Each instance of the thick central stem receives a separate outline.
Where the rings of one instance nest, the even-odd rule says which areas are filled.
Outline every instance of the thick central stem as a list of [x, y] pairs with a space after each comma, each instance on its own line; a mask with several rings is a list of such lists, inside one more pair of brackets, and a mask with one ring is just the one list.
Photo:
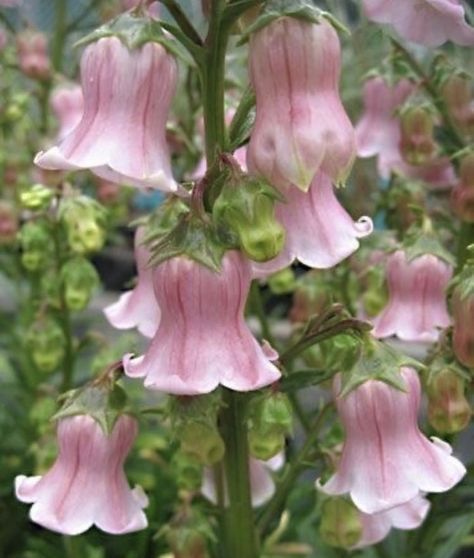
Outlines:
[[249, 472], [249, 459], [245, 413], [245, 395], [229, 390], [225, 390], [224, 399], [225, 406], [221, 416], [221, 432], [225, 442], [226, 450], [224, 461], [226, 492], [228, 499], [228, 505], [225, 509], [224, 518], [224, 528], [225, 538], [224, 545], [226, 558], [259, 558], [258, 545], [252, 508]]
[[222, 25], [222, 14], [226, 4], [225, 0], [213, 0], [210, 13], [209, 30], [205, 43], [206, 51], [204, 66], [202, 70], [202, 87], [205, 131], [206, 157], [208, 169], [213, 164], [219, 151], [223, 150], [226, 138], [225, 119], [224, 92], [225, 70], [225, 58], [228, 38], [228, 34]]

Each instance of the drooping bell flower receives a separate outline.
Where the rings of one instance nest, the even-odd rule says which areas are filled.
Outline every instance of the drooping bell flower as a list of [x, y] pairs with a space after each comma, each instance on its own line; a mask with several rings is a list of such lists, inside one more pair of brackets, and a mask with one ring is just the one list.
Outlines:
[[373, 228], [371, 219], [367, 217], [361, 217], [356, 223], [340, 204], [335, 195], [330, 179], [322, 173], [317, 173], [313, 180], [309, 191], [305, 193], [293, 188], [288, 188], [283, 191], [287, 203], [278, 203], [276, 209], [276, 216], [286, 230], [286, 243], [280, 254], [274, 259], [262, 264], [253, 263], [254, 277], [262, 277], [280, 270], [289, 265], [296, 259], [309, 267], [323, 269], [332, 267], [353, 253], [359, 246], [358, 239], [366, 236], [372, 232]]
[[51, 95], [50, 103], [59, 123], [59, 128], [57, 136], [58, 140], [62, 140], [68, 133], [72, 131], [81, 120], [83, 113], [83, 101], [82, 90], [80, 86], [75, 85], [73, 86], [64, 86], [56, 88]]
[[343, 182], [349, 173], [355, 154], [354, 130], [341, 102], [338, 89], [341, 60], [339, 39], [335, 30], [323, 17], [318, 24], [290, 17], [280, 17], [251, 35], [249, 52], [250, 76], [256, 95], [256, 119], [247, 152], [248, 167], [252, 174], [266, 178], [269, 183], [280, 188], [293, 185], [306, 192], [316, 172], [320, 169], [336, 183]]
[[357, 146], [357, 154], [361, 157], [367, 157], [378, 156], [377, 166], [379, 174], [384, 178], [388, 178], [392, 167], [392, 160], [400, 158], [398, 146], [401, 138], [399, 121], [396, 114], [397, 110], [415, 89], [415, 85], [407, 79], [401, 80], [391, 88], [380, 75], [366, 81], [363, 90], [364, 112], [355, 129]]
[[[275, 483], [272, 476], [272, 472], [278, 471], [284, 465], [284, 454], [282, 452], [267, 461], [263, 461], [250, 457], [249, 460], [249, 471], [251, 495], [252, 506], [257, 507], [261, 506], [270, 500], [275, 492]], [[201, 489], [202, 494], [209, 500], [215, 504], [218, 504], [214, 473], [213, 469], [206, 467], [203, 472], [203, 479]], [[227, 495], [225, 499], [227, 504]]]
[[364, 11], [368, 18], [374, 22], [390, 24], [398, 33], [404, 39], [430, 47], [437, 47], [449, 40], [460, 45], [467, 46], [474, 46], [474, 29], [465, 22], [465, 12], [461, 0], [363, 0]]
[[474, 281], [473, 268], [469, 266], [465, 277], [456, 286], [453, 291], [451, 303], [453, 318], [453, 349], [457, 359], [465, 366], [469, 368], [474, 368]]
[[149, 338], [153, 337], [157, 330], [160, 320], [160, 309], [156, 301], [153, 286], [153, 268], [149, 266], [149, 261], [150, 255], [146, 247], [142, 245], [144, 233], [143, 228], [138, 228], [135, 234], [135, 257], [138, 275], [136, 286], [132, 289], [122, 294], [116, 302], [108, 306], [104, 310], [104, 314], [112, 326], [118, 329], [128, 329], [136, 327], [141, 334]]
[[80, 123], [56, 146], [36, 156], [35, 163], [43, 168], [69, 170], [90, 169], [94, 174], [117, 183], [126, 183], [145, 188], [156, 188], [168, 192], [177, 191], [177, 185], [172, 176], [168, 146], [166, 142], [166, 123], [177, 80], [177, 67], [174, 57], [160, 44], [151, 42], [131, 51], [116, 37], [107, 37], [90, 44], [84, 51], [81, 61], [81, 79], [84, 102], [84, 112]]
[[431, 254], [422, 255], [409, 262], [404, 251], [398, 250], [388, 258], [386, 267], [389, 296], [388, 304], [381, 313], [372, 320], [374, 327], [373, 333], [376, 337], [383, 338], [395, 335], [405, 341], [433, 342], [439, 337], [439, 328], [446, 327], [451, 323], [447, 309], [445, 291], [452, 274], [452, 269], [450, 265]]
[[67, 535], [77, 535], [86, 531], [94, 525], [105, 532], [113, 534], [121, 534], [144, 529], [147, 525], [146, 516], [142, 510], [147, 504], [147, 499], [141, 488], [130, 489], [123, 470], [123, 464], [137, 434], [137, 421], [126, 414], [119, 417], [110, 435], [106, 435], [99, 424], [91, 417], [86, 415], [77, 415], [59, 420], [57, 432], [59, 451], [57, 459], [50, 470], [42, 476], [27, 477], [23, 475], [17, 476], [15, 480], [16, 497], [23, 502], [33, 504], [30, 511], [30, 520], [48, 529]]
[[430, 502], [420, 494], [411, 500], [405, 503], [394, 507], [388, 510], [371, 515], [359, 512], [362, 525], [362, 535], [357, 544], [352, 547], [352, 549], [362, 548], [376, 544], [385, 538], [389, 533], [392, 528], [403, 530], [410, 530], [417, 529], [424, 521], [430, 509]]
[[451, 204], [457, 216], [465, 222], [474, 223], [474, 151], [461, 158], [459, 173], [460, 180], [458, 185], [453, 190], [451, 196]]
[[48, 56], [47, 39], [43, 33], [30, 30], [20, 33], [17, 37], [17, 43], [18, 61], [21, 71], [27, 76], [33, 79], [43, 80], [48, 78], [50, 74], [50, 61]]
[[346, 434], [342, 455], [335, 474], [320, 488], [328, 494], [335, 495], [349, 494], [356, 506], [364, 513], [371, 514], [380, 512], [408, 502], [423, 492], [444, 492], [453, 487], [465, 475], [465, 469], [461, 462], [451, 455], [451, 446], [436, 438], [428, 440], [419, 429], [417, 419], [420, 406], [421, 388], [417, 373], [412, 368], [402, 367], [400, 372], [405, 384], [406, 391], [401, 391], [381, 381], [369, 379], [345, 396], [341, 396], [341, 378], [338, 374], [333, 382], [337, 408]]
[[320, 529], [321, 537], [328, 545], [353, 550], [377, 544], [388, 535], [392, 527], [404, 530], [410, 530], [419, 527], [424, 520], [429, 510], [430, 504], [425, 498], [420, 495], [410, 501], [385, 511], [373, 514], [367, 514], [362, 512], [348, 499], [344, 497], [332, 497], [324, 501], [322, 507]]
[[434, 121], [433, 116], [428, 109], [422, 106], [413, 106], [407, 108], [401, 112], [400, 119], [400, 127], [401, 131], [400, 148], [401, 153], [404, 159], [408, 164], [416, 166], [425, 164], [431, 161], [436, 156], [437, 147], [434, 138]]
[[184, 256], [172, 258], [157, 266], [153, 275], [155, 295], [161, 314], [160, 324], [154, 338], [145, 355], [134, 358], [130, 355], [125, 355], [123, 363], [126, 374], [131, 377], [145, 377], [145, 387], [175, 394], [192, 395], [211, 392], [220, 384], [237, 391], [255, 390], [279, 380], [280, 372], [254, 338], [244, 320], [243, 312], [251, 279], [250, 263], [238, 251], [228, 251], [223, 259], [221, 272], [217, 273]]

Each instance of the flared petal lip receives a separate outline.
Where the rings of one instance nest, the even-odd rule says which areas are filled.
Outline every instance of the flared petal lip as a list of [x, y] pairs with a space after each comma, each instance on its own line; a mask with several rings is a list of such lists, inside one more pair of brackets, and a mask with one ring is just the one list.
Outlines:
[[176, 193], [182, 190], [175, 181], [167, 176], [164, 171], [159, 171], [153, 174], [146, 176], [128, 176], [114, 170], [114, 168], [106, 163], [102, 165], [91, 167], [74, 163], [65, 157], [58, 146], [54, 146], [46, 151], [41, 151], [34, 157], [34, 163], [38, 166], [47, 170], [63, 170], [68, 171], [89, 170], [101, 178], [107, 179], [117, 183], [127, 184], [128, 183], [143, 188], [158, 189], [165, 192]]

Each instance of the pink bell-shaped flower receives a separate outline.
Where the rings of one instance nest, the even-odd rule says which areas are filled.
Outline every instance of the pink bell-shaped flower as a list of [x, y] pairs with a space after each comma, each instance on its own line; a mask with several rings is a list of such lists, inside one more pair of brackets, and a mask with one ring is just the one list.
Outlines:
[[417, 373], [412, 368], [404, 367], [401, 372], [406, 388], [406, 393], [375, 379], [367, 381], [343, 397], [339, 396], [341, 383], [340, 375], [336, 376], [334, 383], [337, 409], [345, 430], [346, 436], [340, 461], [335, 474], [320, 488], [326, 493], [334, 495], [349, 494], [357, 508], [368, 514], [380, 512], [411, 501], [422, 492], [444, 492], [453, 487], [464, 475], [466, 470], [460, 461], [451, 455], [451, 446], [435, 437], [430, 442], [419, 429], [417, 419], [420, 406], [421, 388]]
[[424, 521], [430, 508], [430, 504], [428, 500], [422, 496], [418, 495], [410, 501], [381, 512], [373, 514], [367, 514], [360, 511], [360, 518], [362, 525], [362, 537], [352, 549], [362, 548], [376, 544], [385, 538], [389, 533], [392, 528], [403, 530], [410, 530], [417, 529]]
[[415, 85], [408, 80], [404, 79], [398, 82], [394, 87], [390, 87], [380, 75], [366, 81], [363, 90], [364, 112], [355, 129], [358, 155], [363, 158], [367, 157], [378, 156], [378, 172], [384, 178], [388, 178], [393, 165], [393, 159], [400, 160], [399, 147], [400, 139], [401, 139], [400, 124], [395, 112], [415, 89]]
[[358, 239], [366, 236], [372, 232], [373, 226], [371, 219], [367, 217], [361, 217], [356, 223], [340, 204], [335, 196], [334, 189], [329, 178], [320, 172], [315, 175], [308, 193], [302, 192], [294, 188], [288, 188], [283, 191], [287, 203], [277, 203], [276, 216], [286, 230], [286, 243], [281, 253], [274, 259], [261, 264], [253, 262], [252, 266], [255, 277], [262, 277], [280, 270], [291, 264], [293, 260], [297, 259], [302, 263], [313, 268], [323, 269], [332, 267], [353, 253], [359, 246]]
[[117, 183], [126, 183], [145, 188], [154, 188], [173, 193], [178, 187], [172, 176], [168, 146], [166, 140], [166, 123], [177, 80], [177, 66], [174, 58], [161, 44], [150, 42], [138, 49], [130, 50], [116, 37], [108, 37], [91, 44], [84, 51], [81, 61], [81, 78], [84, 101], [84, 113], [80, 122], [58, 145], [36, 155], [35, 164], [47, 169], [70, 170], [89, 169], [98, 176]]
[[349, 173], [355, 154], [354, 130], [341, 102], [338, 89], [340, 69], [340, 45], [336, 30], [323, 18], [316, 24], [290, 17], [281, 17], [251, 35], [249, 55], [251, 80], [256, 94], [256, 120], [248, 148], [247, 162], [251, 173], [265, 177], [272, 185], [282, 188], [291, 184], [306, 192], [316, 172], [320, 170], [327, 174], [335, 183], [343, 182]]
[[80, 86], [75, 85], [73, 86], [64, 86], [56, 88], [51, 95], [50, 103], [59, 123], [58, 140], [63, 139], [68, 133], [72, 131], [81, 120], [83, 113], [83, 101], [82, 90]]
[[447, 308], [445, 291], [452, 274], [452, 267], [432, 254], [426, 254], [408, 262], [403, 251], [398, 250], [388, 258], [386, 267], [389, 293], [389, 302], [382, 312], [372, 320], [374, 325], [373, 333], [376, 337], [383, 338], [394, 335], [405, 341], [412, 341], [431, 342], [436, 341], [439, 335], [439, 328], [447, 327], [450, 323], [450, 319]]
[[390, 24], [398, 33], [404, 39], [430, 47], [437, 47], [449, 40], [460, 45], [469, 46], [474, 45], [474, 29], [466, 23], [464, 8], [460, 0], [363, 0], [364, 11], [369, 19], [375, 22]]
[[120, 416], [109, 436], [105, 434], [101, 427], [92, 417], [85, 415], [78, 415], [59, 420], [57, 432], [59, 453], [54, 465], [45, 475], [29, 477], [18, 475], [15, 480], [16, 496], [20, 501], [33, 504], [30, 511], [30, 520], [48, 529], [67, 535], [77, 535], [86, 531], [94, 525], [105, 532], [113, 534], [122, 534], [143, 529], [148, 525], [143, 509], [147, 504], [147, 498], [140, 488], [130, 489], [123, 470], [123, 464], [137, 434], [137, 422], [132, 417], [125, 415]]
[[149, 338], [153, 337], [157, 330], [160, 320], [160, 310], [155, 297], [153, 285], [153, 270], [148, 264], [150, 255], [146, 247], [142, 245], [143, 237], [143, 229], [138, 228], [135, 234], [135, 257], [138, 275], [136, 286], [133, 289], [122, 294], [116, 302], [108, 306], [104, 310], [104, 314], [112, 326], [118, 329], [128, 329], [136, 327], [141, 334]]
[[17, 36], [17, 43], [18, 61], [21, 71], [27, 76], [33, 79], [44, 80], [49, 77], [51, 69], [48, 54], [48, 50], [47, 37], [42, 33], [37, 31], [27, 30]]
[[[266, 461], [259, 460], [251, 457], [249, 459], [249, 472], [252, 506], [257, 507], [261, 506], [270, 500], [273, 496], [275, 492], [275, 483], [271, 473], [280, 470], [284, 463], [284, 455], [282, 451], [272, 458]], [[214, 472], [211, 468], [206, 467], [203, 472], [203, 481], [201, 487], [202, 495], [215, 504], [217, 504], [217, 494], [214, 476]], [[227, 494], [225, 498], [227, 505]]]
[[156, 299], [161, 311], [161, 320], [154, 338], [145, 355], [134, 358], [130, 355], [125, 355], [123, 363], [126, 374], [132, 377], [145, 377], [145, 386], [172, 394], [191, 395], [211, 392], [220, 384], [237, 391], [255, 390], [279, 380], [280, 372], [254, 338], [244, 320], [243, 314], [251, 279], [250, 263], [238, 251], [228, 251], [222, 261], [222, 270], [217, 273], [186, 257], [177, 257], [167, 260], [155, 269], [153, 279]]

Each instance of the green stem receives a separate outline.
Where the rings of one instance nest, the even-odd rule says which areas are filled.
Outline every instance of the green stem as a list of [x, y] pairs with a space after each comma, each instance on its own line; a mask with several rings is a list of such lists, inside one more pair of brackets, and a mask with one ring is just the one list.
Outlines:
[[331, 408], [331, 404], [327, 403], [320, 411], [312, 424], [304, 444], [297, 455], [292, 460], [281, 481], [273, 498], [261, 517], [258, 525], [262, 534], [267, 530], [278, 515], [288, 496], [294, 484], [305, 467], [305, 461], [308, 459], [316, 444], [326, 412]]
[[251, 501], [251, 494], [249, 472], [249, 459], [245, 411], [245, 395], [225, 389], [224, 400], [225, 405], [221, 417], [221, 432], [227, 449], [224, 457], [225, 479], [227, 489], [228, 505], [225, 509], [223, 521], [226, 558], [259, 558], [257, 537]]
[[83, 555], [80, 546], [80, 540], [76, 537], [67, 536], [63, 536], [63, 541], [65, 552], [65, 558], [82, 558]]
[[212, 0], [209, 24], [209, 31], [205, 43], [206, 48], [202, 70], [202, 80], [204, 119], [205, 127], [206, 157], [208, 169], [213, 165], [219, 152], [225, 150], [226, 139], [224, 93], [225, 71], [225, 58], [228, 39], [228, 35], [222, 24], [222, 15], [226, 5], [226, 0]]
[[59, 72], [62, 71], [64, 45], [67, 34], [67, 0], [56, 0], [55, 5], [56, 15], [53, 46], [52, 51], [52, 61], [54, 69]]
[[[72, 324], [70, 312], [66, 302], [64, 286], [61, 280], [60, 285], [59, 294], [61, 307], [59, 320], [65, 341], [65, 350], [62, 368], [63, 375], [62, 390], [65, 391], [71, 389], [73, 381], [74, 363], [75, 358], [74, 351]], [[53, 224], [53, 236], [55, 252], [56, 266], [57, 273], [59, 279], [64, 259], [61, 243], [61, 224], [56, 220]]]
[[462, 222], [458, 238], [457, 257], [457, 272], [461, 271], [468, 257], [468, 252], [467, 247], [474, 243], [474, 224], [472, 223]]

